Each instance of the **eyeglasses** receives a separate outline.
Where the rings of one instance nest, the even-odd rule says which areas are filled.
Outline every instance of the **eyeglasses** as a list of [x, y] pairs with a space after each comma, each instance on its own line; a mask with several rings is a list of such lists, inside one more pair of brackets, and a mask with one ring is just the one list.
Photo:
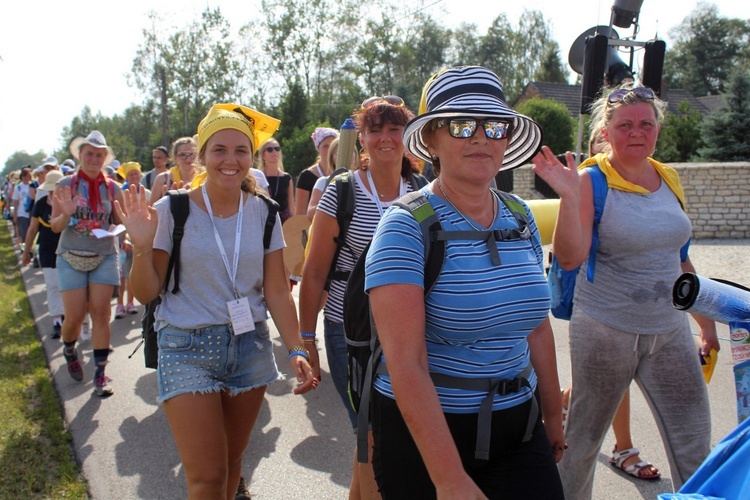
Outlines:
[[618, 89], [609, 94], [608, 99], [608, 103], [613, 104], [623, 101], [626, 96], [632, 93], [638, 98], [648, 100], [654, 100], [656, 96], [653, 90], [647, 87], [636, 87], [632, 89]]
[[398, 107], [405, 107], [405, 102], [401, 97], [393, 95], [388, 95], [386, 96], [375, 96], [368, 98], [363, 101], [361, 105], [361, 109], [365, 109], [375, 104], [384, 103], [392, 105]]
[[177, 154], [177, 157], [181, 159], [186, 160], [195, 157], [195, 153], [193, 152], [189, 153], [181, 153]]
[[469, 118], [455, 118], [453, 119], [439, 119], [435, 127], [435, 129], [447, 126], [450, 136], [456, 138], [468, 138], [473, 137], [480, 125], [484, 130], [485, 136], [490, 139], [497, 140], [501, 140], [505, 139], [509, 136], [511, 129], [511, 123], [507, 121], [490, 119], [480, 120]]
[[275, 151], [278, 152], [282, 149], [281, 148], [280, 146], [269, 146], [265, 148], [266, 153], [267, 152], [270, 153]]

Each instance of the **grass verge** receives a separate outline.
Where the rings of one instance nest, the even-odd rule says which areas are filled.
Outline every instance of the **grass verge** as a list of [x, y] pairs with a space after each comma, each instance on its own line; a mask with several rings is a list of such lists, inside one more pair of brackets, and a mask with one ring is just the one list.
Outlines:
[[0, 226], [0, 267], [4, 273], [0, 285], [0, 498], [88, 498], [87, 485], [73, 456], [70, 444], [72, 438], [65, 427], [61, 409], [40, 343], [35, 334], [35, 326], [24, 286], [17, 267], [17, 259], [9, 232]]

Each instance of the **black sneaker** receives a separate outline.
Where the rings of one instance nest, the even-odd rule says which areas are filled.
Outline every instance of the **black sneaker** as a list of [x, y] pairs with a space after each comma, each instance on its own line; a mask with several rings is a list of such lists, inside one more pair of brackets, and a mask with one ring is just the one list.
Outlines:
[[74, 380], [79, 382], [83, 380], [83, 369], [81, 363], [78, 358], [78, 354], [75, 349], [72, 355], [66, 354], [64, 348], [63, 352], [64, 357], [67, 363], [67, 369], [70, 375]]
[[52, 330], [51, 337], [53, 339], [59, 339], [61, 336], [61, 324], [57, 323], [55, 323]]
[[241, 475], [236, 495], [234, 500], [251, 500], [251, 496], [249, 490], [243, 477]]
[[33, 262], [33, 268], [40, 268], [40, 263], [37, 255], [35, 254], [34, 253]]

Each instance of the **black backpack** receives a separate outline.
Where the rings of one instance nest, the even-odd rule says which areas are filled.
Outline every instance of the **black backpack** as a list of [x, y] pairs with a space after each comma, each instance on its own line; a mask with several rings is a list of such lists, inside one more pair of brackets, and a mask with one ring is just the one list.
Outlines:
[[[369, 424], [369, 406], [373, 380], [378, 373], [387, 375], [387, 368], [379, 363], [382, 352], [370, 306], [369, 297], [365, 290], [365, 261], [370, 245], [369, 242], [349, 275], [344, 296], [343, 313], [345, 338], [347, 346], [349, 395], [352, 407], [358, 412], [357, 461], [367, 463], [367, 432]], [[420, 224], [425, 252], [424, 295], [428, 295], [441, 273], [446, 253], [446, 240], [483, 240], [487, 242], [494, 265], [501, 265], [496, 243], [500, 240], [528, 239], [532, 236], [528, 224], [528, 215], [523, 204], [513, 195], [493, 189], [499, 198], [512, 213], [519, 225], [518, 229], [475, 231], [444, 231], [434, 210], [425, 195], [415, 190], [393, 203], [408, 211]], [[503, 390], [512, 391], [511, 384], [516, 383], [515, 391], [524, 386], [529, 386], [527, 379], [531, 371], [530, 365], [518, 378], [511, 381], [493, 381], [489, 379], [467, 379], [432, 373], [433, 382], [442, 387], [484, 390], [492, 397], [497, 383], [505, 384]], [[484, 435], [478, 436], [477, 449], [477, 458], [487, 459], [489, 443], [489, 427]], [[539, 409], [534, 406], [525, 438], [529, 440]]]
[[[184, 228], [189, 212], [189, 200], [187, 190], [182, 189], [168, 191], [171, 212], [174, 220], [173, 236], [173, 248], [169, 261], [165, 283], [165, 294], [168, 290], [168, 286], [171, 275], [174, 271], [174, 285], [170, 293], [176, 294], [179, 290], [180, 256], [181, 241], [184, 234]], [[130, 355], [129, 359], [143, 344], [144, 348], [145, 366], [149, 368], [156, 369], [158, 365], [158, 350], [157, 333], [154, 328], [156, 307], [162, 302], [160, 296], [146, 304], [142, 322], [142, 340]], [[276, 202], [262, 193], [255, 194], [268, 205], [268, 215], [265, 223], [263, 243], [265, 249], [269, 248], [273, 230], [279, 208]]]
[[[335, 238], [336, 248], [327, 279], [325, 290], [328, 290], [331, 281], [335, 280], [348, 281], [350, 272], [337, 270], [337, 264], [339, 256], [345, 244], [345, 239], [348, 228], [354, 215], [356, 195], [355, 188], [354, 171], [347, 171], [342, 174], [335, 176], [333, 180], [337, 195], [337, 208], [336, 217], [339, 228], [339, 235]], [[414, 193], [428, 184], [427, 179], [420, 174], [412, 172], [410, 176], [410, 183]]]

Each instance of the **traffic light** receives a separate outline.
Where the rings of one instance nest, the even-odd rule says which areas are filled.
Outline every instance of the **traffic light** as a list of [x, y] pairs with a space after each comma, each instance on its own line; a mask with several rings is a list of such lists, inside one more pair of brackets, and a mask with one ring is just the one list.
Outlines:
[[659, 96], [661, 96], [662, 71], [665, 54], [666, 46], [664, 40], [652, 40], [645, 43], [645, 51], [641, 81], [643, 85], [650, 88]]

